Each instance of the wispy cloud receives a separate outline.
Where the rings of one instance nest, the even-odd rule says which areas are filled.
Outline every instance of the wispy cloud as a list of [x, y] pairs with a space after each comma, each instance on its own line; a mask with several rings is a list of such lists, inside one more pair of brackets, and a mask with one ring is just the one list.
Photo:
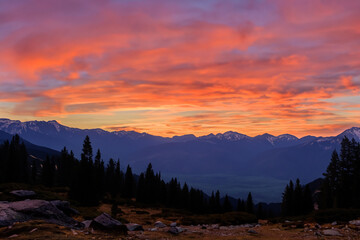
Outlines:
[[[199, 135], [208, 133], [235, 130], [251, 135], [263, 132], [277, 134], [288, 132], [301, 136], [314, 132], [326, 135], [336, 133], [344, 127], [360, 124], [359, 108], [345, 98], [360, 95], [360, 6], [359, 1], [218, 1], [95, 1], [83, 1], [29, 0], [25, 1], [4, 1], [0, 3], [0, 88], [1, 114], [11, 118], [61, 118], [64, 123], [85, 127], [98, 127], [136, 129], [162, 135], [193, 133]], [[121, 116], [120, 112], [140, 110], [144, 113], [132, 115]], [[80, 120], [95, 116], [96, 121], [89, 122]], [[192, 115], [184, 114], [191, 111], [196, 112]]]

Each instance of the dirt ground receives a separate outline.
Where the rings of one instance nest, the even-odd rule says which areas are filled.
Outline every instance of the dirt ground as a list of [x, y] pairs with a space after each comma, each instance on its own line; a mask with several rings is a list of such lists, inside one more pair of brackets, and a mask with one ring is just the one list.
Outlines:
[[[126, 235], [119, 235], [115, 233], [98, 231], [90, 229], [82, 230], [77, 230], [40, 221], [32, 221], [21, 223], [17, 223], [10, 227], [0, 228], [0, 239], [52, 239], [56, 240], [69, 239], [164, 239], [227, 239], [231, 240], [240, 239], [270, 239], [268, 240], [288, 239], [360, 239], [360, 228], [346, 224], [340, 225], [333, 225], [329, 224], [320, 226], [313, 223], [308, 223], [301, 227], [296, 227], [296, 225], [279, 223], [275, 224], [264, 223], [261, 225], [251, 226], [247, 225], [233, 226], [204, 225], [190, 226], [179, 225], [184, 231], [176, 235], [169, 233], [169, 227], [161, 228], [154, 228], [155, 221], [161, 221], [169, 226], [170, 222], [178, 222], [176, 214], [171, 216], [165, 217], [161, 215], [162, 210], [151, 208], [140, 208], [120, 206], [121, 211], [118, 217], [125, 219], [131, 223], [137, 223], [143, 225], [144, 231], [138, 231], [130, 232]], [[336, 231], [340, 236], [326, 236], [324, 232], [325, 229]], [[98, 210], [101, 212], [110, 212], [110, 205], [101, 205]]]

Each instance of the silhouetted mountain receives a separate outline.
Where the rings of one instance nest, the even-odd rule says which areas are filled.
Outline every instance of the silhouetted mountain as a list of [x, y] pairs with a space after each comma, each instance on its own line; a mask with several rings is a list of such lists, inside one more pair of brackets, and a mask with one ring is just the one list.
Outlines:
[[[33, 158], [44, 160], [46, 157], [47, 156], [56, 156], [60, 154], [59, 152], [49, 148], [36, 145], [30, 142], [23, 139], [21, 139], [24, 143], [30, 157]], [[5, 140], [11, 141], [13, 135], [7, 133], [2, 131], [0, 131], [0, 144], [2, 144]]]
[[[35, 144], [59, 150], [65, 146], [74, 151], [75, 155], [79, 157], [82, 147], [82, 141], [88, 134], [94, 149], [100, 148], [105, 162], [111, 157], [115, 159], [119, 158], [123, 167], [129, 163], [133, 168], [135, 172], [143, 171], [150, 161], [154, 168], [166, 174], [181, 175], [209, 175], [214, 174], [221, 175], [254, 176], [265, 177], [260, 180], [265, 182], [266, 177], [274, 179], [287, 180], [297, 177], [306, 182], [321, 177], [329, 162], [332, 151], [339, 148], [341, 140], [345, 135], [350, 138], [360, 141], [360, 129], [355, 127], [347, 130], [335, 137], [321, 137], [307, 136], [300, 139], [289, 134], [285, 134], [278, 136], [267, 134], [251, 137], [235, 132], [228, 132], [197, 137], [193, 135], [176, 136], [169, 138], [131, 131], [120, 131], [110, 132], [99, 129], [81, 129], [66, 127], [55, 121], [37, 121], [23, 122], [6, 119], [0, 119], [0, 130], [13, 134], [17, 133], [23, 138]], [[228, 193], [236, 198], [245, 196], [237, 196], [235, 192]], [[222, 177], [216, 181], [221, 184]]]

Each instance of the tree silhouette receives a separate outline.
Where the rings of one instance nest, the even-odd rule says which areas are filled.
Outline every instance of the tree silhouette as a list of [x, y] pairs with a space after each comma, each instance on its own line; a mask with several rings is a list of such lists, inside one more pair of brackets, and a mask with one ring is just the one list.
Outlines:
[[254, 213], [254, 205], [251, 192], [249, 192], [246, 202], [246, 212], [250, 213]]

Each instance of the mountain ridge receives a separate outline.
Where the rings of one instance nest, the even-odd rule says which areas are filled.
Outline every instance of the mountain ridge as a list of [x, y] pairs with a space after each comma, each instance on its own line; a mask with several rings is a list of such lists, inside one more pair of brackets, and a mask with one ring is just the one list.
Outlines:
[[[0, 128], [3, 129], [8, 127], [12, 124], [20, 124], [23, 130], [27, 129], [25, 128], [33, 127], [32, 129], [35, 130], [33, 126], [37, 126], [34, 124], [52, 124], [58, 132], [62, 128], [67, 128], [67, 129], [84, 131], [89, 130], [97, 130], [121, 136], [132, 135], [130, 134], [141, 136], [150, 136], [159, 137], [167, 139], [172, 139], [187, 136], [193, 136], [196, 138], [209, 138], [213, 137], [237, 140], [245, 138], [253, 138], [257, 137], [266, 136], [278, 138], [289, 137], [298, 139], [302, 139], [293, 135], [285, 133], [286, 134], [281, 134], [277, 136], [267, 133], [262, 134], [258, 135], [252, 137], [238, 132], [232, 131], [227, 131], [223, 133], [211, 133], [206, 135], [196, 136], [192, 134], [179, 135], [175, 135], [171, 137], [166, 137], [155, 135], [150, 134], [145, 132], [129, 131], [122, 130], [118, 131], [109, 131], [99, 128], [87, 128], [83, 129], [79, 128], [71, 127], [64, 125], [55, 120], [43, 121], [36, 120], [30, 121], [25, 121], [23, 122], [19, 120], [13, 120], [5, 118], [0, 118]], [[14, 133], [20, 133], [18, 132], [11, 132]]]
[[[341, 140], [345, 136], [360, 141], [360, 128], [356, 127], [347, 129], [336, 136], [328, 137], [305, 136], [301, 138], [288, 134], [283, 134], [276, 136], [265, 134], [252, 137], [232, 131], [222, 133], [205, 135], [197, 137], [193, 135], [174, 136], [170, 138], [132, 131], [116, 131], [110, 132], [100, 129], [82, 129], [67, 127], [55, 121], [36, 121], [24, 122], [6, 119], [0, 119], [0, 130], [13, 134], [17, 133], [24, 139], [36, 145], [43, 146], [60, 151], [65, 146], [70, 150], [74, 151], [75, 156], [79, 157], [81, 153], [83, 140], [87, 134], [90, 138], [94, 151], [100, 148], [105, 163], [111, 158], [116, 160], [120, 158], [122, 169], [129, 163], [135, 172], [140, 172], [144, 170], [148, 163], [152, 163], [154, 169], [170, 176], [184, 176], [184, 180], [192, 184], [191, 180], [202, 183], [205, 175], [207, 180], [220, 189], [224, 188], [229, 181], [228, 176], [239, 176], [251, 179], [248, 185], [255, 184], [261, 189], [265, 187], [264, 183], [274, 180], [276, 185], [285, 180], [300, 178], [301, 182], [308, 182], [320, 177], [329, 163], [332, 151], [339, 148]], [[239, 198], [240, 187], [234, 187], [228, 190], [229, 194]], [[266, 201], [277, 201], [280, 199], [258, 199]], [[193, 185], [202, 189], [203, 185]], [[191, 176], [190, 181], [186, 180], [187, 176]], [[276, 195], [281, 196], [281, 191]]]

